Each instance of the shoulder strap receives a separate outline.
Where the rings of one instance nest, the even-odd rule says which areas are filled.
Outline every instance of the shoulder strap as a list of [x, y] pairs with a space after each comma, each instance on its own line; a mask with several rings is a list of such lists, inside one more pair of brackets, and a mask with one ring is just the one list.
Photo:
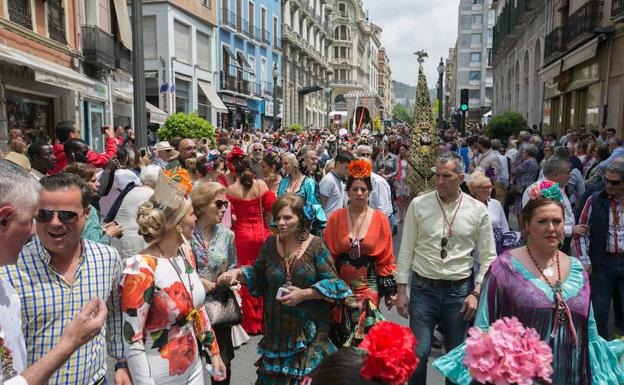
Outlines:
[[136, 186], [134, 182], [130, 182], [121, 192], [116, 199], [110, 209], [104, 220], [104, 223], [108, 223], [114, 221], [125, 196]]

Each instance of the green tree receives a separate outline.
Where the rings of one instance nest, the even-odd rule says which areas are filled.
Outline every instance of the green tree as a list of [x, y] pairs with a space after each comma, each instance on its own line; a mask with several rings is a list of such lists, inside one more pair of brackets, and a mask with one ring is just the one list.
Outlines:
[[298, 124], [293, 124], [288, 127], [287, 132], [294, 132], [298, 135], [300, 135], [304, 133], [304, 130], [302, 125]]
[[409, 110], [404, 106], [400, 104], [395, 104], [397, 105], [394, 105], [392, 113], [393, 113], [393, 117], [396, 119], [404, 122], [411, 126], [413, 125], [413, 117]]
[[489, 138], [506, 140], [509, 136], [518, 134], [520, 131], [528, 129], [527, 121], [523, 118], [522, 114], [518, 112], [511, 112], [506, 112], [493, 116], [490, 122], [487, 126], [486, 133]]
[[213, 144], [214, 142], [215, 131], [213, 126], [207, 121], [195, 113], [185, 114], [187, 113], [177, 113], [168, 117], [163, 125], [158, 129], [157, 134], [160, 140], [169, 140], [175, 137], [200, 139], [201, 138], [209, 138]]

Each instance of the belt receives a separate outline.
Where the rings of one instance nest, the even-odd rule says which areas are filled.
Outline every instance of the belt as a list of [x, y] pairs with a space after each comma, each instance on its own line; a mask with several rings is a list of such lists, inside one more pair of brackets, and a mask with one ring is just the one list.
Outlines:
[[607, 252], [604, 254], [608, 257], [620, 259], [624, 259], [624, 252], [617, 253], [613, 253]]
[[445, 288], [456, 287], [461, 285], [472, 279], [472, 275], [466, 278], [458, 280], [436, 280], [423, 277], [414, 272], [414, 277], [415, 277], [424, 282], [428, 285], [433, 287], [440, 288]]

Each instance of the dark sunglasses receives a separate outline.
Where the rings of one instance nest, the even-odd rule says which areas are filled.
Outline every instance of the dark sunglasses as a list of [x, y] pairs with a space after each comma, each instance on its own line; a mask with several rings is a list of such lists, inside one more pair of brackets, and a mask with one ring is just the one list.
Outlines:
[[443, 237], [441, 240], [440, 244], [441, 250], [440, 255], [441, 259], [445, 259], [447, 257], [448, 253], [446, 248], [448, 244], [448, 239], [447, 237]]
[[225, 200], [217, 200], [216, 199], [215, 204], [218, 210], [224, 207], [227, 209], [229, 206], [229, 201]]
[[256, 148], [252, 150], [255, 152], [260, 152], [264, 151], [260, 148]]
[[80, 215], [79, 213], [67, 210], [56, 210], [44, 209], [40, 209], [35, 216], [35, 219], [37, 222], [46, 224], [51, 222], [53, 218], [55, 213], [58, 217], [59, 221], [64, 224], [72, 224], [76, 223]]
[[620, 184], [624, 181], [620, 180], [613, 180], [605, 178], [604, 181], [607, 184], [609, 184], [615, 186], [621, 185]]

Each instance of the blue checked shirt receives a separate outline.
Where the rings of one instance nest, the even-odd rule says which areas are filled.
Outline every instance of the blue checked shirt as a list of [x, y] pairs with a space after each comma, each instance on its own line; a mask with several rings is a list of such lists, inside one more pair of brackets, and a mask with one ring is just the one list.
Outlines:
[[48, 384], [91, 385], [106, 375], [106, 353], [115, 358], [124, 358], [122, 335], [122, 322], [119, 298], [118, 282], [121, 276], [122, 267], [120, 258], [116, 249], [83, 239], [83, 247], [81, 259], [76, 270], [73, 285], [69, 285], [62, 275], [58, 274], [49, 263], [51, 257], [36, 236], [32, 241], [25, 245], [16, 265], [1, 268], [0, 273], [15, 289], [21, 299], [23, 332], [27, 349], [27, 367], [38, 360], [58, 343], [65, 327], [79, 310], [86, 305], [91, 298], [99, 297], [106, 302], [108, 310], [108, 318], [105, 326], [96, 337], [78, 349], [62, 367], [52, 375]]

